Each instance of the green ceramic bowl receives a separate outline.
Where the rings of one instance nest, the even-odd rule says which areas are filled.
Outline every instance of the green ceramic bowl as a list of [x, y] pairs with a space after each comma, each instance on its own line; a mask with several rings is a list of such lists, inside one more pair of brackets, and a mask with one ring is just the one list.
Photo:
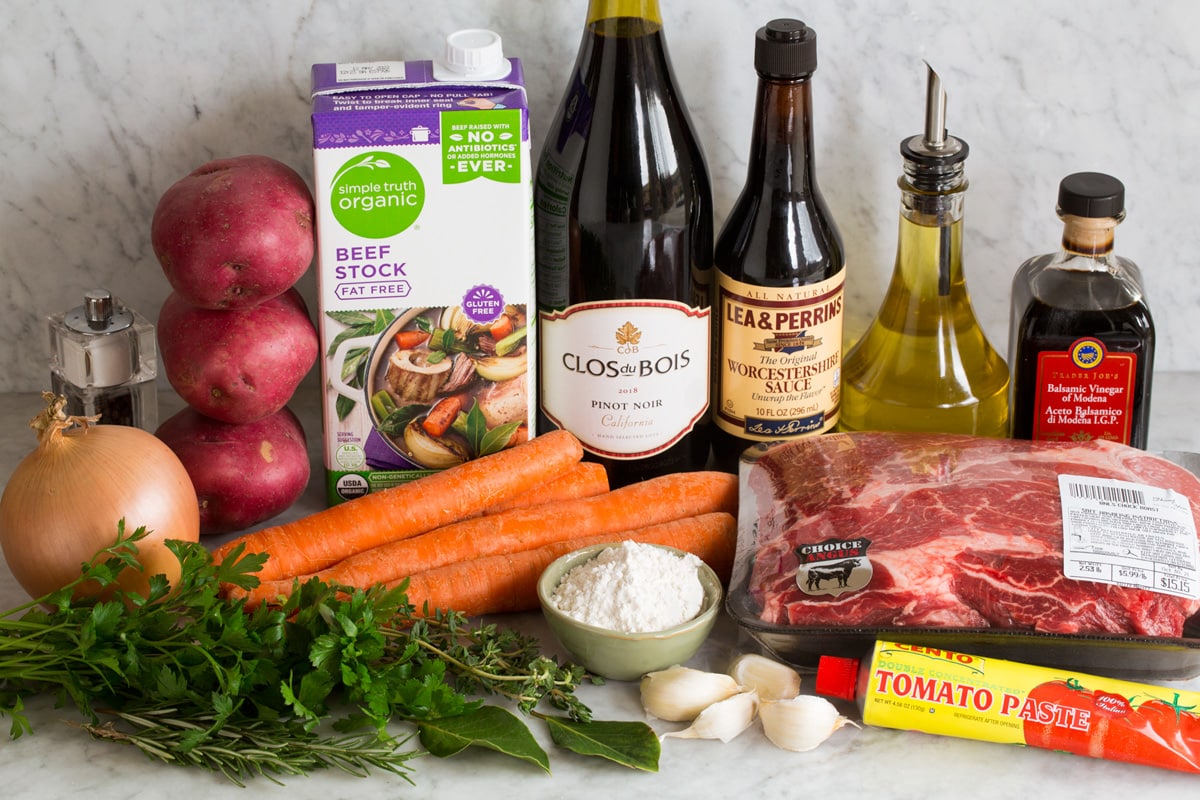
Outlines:
[[[537, 589], [544, 615], [553, 633], [575, 661], [593, 673], [610, 680], [637, 680], [647, 673], [685, 662], [695, 654], [710, 633], [722, 605], [723, 588], [717, 575], [705, 564], [701, 564], [698, 574], [706, 594], [700, 611], [692, 620], [659, 632], [627, 633], [605, 629], [581, 622], [554, 607], [550, 599], [561, 579], [569, 570], [586, 562], [614, 544], [602, 544], [584, 548], [567, 554], [552, 562], [541, 575]], [[679, 555], [682, 551], [668, 547], [661, 548]]]

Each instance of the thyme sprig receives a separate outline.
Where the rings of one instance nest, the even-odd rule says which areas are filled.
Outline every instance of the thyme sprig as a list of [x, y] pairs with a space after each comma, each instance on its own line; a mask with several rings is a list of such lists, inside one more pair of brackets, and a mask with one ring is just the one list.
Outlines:
[[[254, 588], [265, 556], [236, 549], [217, 564], [201, 544], [174, 541], [167, 543], [181, 563], [181, 576], [174, 586], [155, 575], [146, 597], [120, 591], [115, 578], [123, 569], [137, 569], [136, 548], [144, 529], [127, 534], [122, 523], [114, 543], [84, 565], [77, 581], [53, 593], [0, 614], [0, 715], [11, 718], [13, 738], [33, 732], [23, 698], [49, 693], [77, 708], [85, 720], [80, 726], [99, 739], [132, 745], [152, 759], [168, 763], [206, 767], [239, 784], [254, 776], [294, 776], [330, 766], [360, 776], [379, 769], [408, 777], [409, 760], [425, 751], [447, 756], [469, 745], [488, 747], [548, 767], [548, 760], [522, 721], [502, 709], [484, 704], [484, 696], [500, 697], [523, 714], [547, 721], [559, 746], [584, 752], [560, 740], [557, 731], [591, 725], [591, 711], [574, 692], [587, 677], [582, 668], [543, 655], [535, 639], [493, 624], [475, 624], [459, 613], [416, 614], [402, 586], [357, 589], [312, 579], [298, 586], [282, 607], [246, 608], [243, 601], [226, 599], [225, 587]], [[653, 732], [643, 723], [620, 723], [605, 757], [642, 769], [657, 769], [657, 749], [646, 755]], [[396, 736], [395, 723], [412, 723], [425, 750], [415, 749], [411, 734]], [[543, 704], [565, 713], [561, 718], [534, 711]], [[85, 584], [102, 587], [101, 595], [76, 591]]]

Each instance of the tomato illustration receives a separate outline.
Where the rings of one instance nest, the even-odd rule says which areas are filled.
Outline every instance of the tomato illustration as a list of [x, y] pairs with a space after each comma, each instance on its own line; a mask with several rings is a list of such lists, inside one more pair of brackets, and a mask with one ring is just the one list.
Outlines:
[[1107, 695], [1101, 706], [1097, 706], [1095, 693], [1085, 688], [1075, 678], [1042, 683], [1030, 691], [1020, 711], [1023, 722], [1025, 740], [1028, 745], [1100, 758], [1103, 750], [1103, 742], [1127, 723], [1129, 706], [1128, 702], [1114, 702], [1114, 695]]
[[1110, 738], [1105, 742], [1103, 758], [1163, 767], [1184, 771], [1200, 772], [1200, 716], [1196, 714], [1197, 709], [1181, 706], [1176, 695], [1174, 703], [1154, 698], [1136, 704], [1135, 713], [1130, 717], [1131, 729], [1128, 736]]
[[1167, 768], [1189, 772], [1200, 772], [1200, 709], [1180, 704], [1180, 695], [1175, 693], [1173, 702], [1150, 696], [1127, 697], [1109, 692], [1088, 689], [1075, 678], [1042, 683], [1031, 690], [1020, 709], [1025, 739], [1028, 745], [1105, 759]]

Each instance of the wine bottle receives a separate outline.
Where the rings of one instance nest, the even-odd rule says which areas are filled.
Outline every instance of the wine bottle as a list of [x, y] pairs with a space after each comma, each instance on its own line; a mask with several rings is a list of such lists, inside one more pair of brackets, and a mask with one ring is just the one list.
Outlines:
[[837, 424], [839, 409], [845, 257], [841, 237], [816, 183], [811, 108], [811, 78], [816, 68], [816, 32], [797, 19], [777, 19], [760, 28], [756, 34], [754, 62], [758, 81], [747, 181], [717, 239], [714, 254], [716, 269], [713, 451], [719, 468], [735, 471], [740, 453], [752, 443], [785, 440], [827, 432]]
[[703, 154], [675, 79], [663, 35], [657, 0], [590, 0], [583, 37], [569, 85], [545, 141], [536, 174], [534, 198], [538, 328], [539, 432], [562, 427], [578, 436], [589, 458], [605, 464], [613, 487], [669, 472], [702, 469], [709, 460], [710, 291], [713, 239], [711, 186]]

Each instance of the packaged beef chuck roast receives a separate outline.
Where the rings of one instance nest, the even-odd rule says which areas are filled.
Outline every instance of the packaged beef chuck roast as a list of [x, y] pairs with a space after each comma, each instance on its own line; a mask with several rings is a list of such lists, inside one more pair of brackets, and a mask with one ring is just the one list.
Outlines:
[[942, 434], [859, 432], [835, 434], [748, 449], [740, 464], [739, 543], [727, 606], [744, 629], [779, 656], [798, 664], [814, 664], [820, 655], [861, 655], [879, 637], [965, 649], [1032, 662], [1124, 676], [1188, 678], [1200, 673], [1200, 559], [1196, 534], [1200, 510], [1200, 479], [1166, 458], [1108, 441], [1053, 443]]

